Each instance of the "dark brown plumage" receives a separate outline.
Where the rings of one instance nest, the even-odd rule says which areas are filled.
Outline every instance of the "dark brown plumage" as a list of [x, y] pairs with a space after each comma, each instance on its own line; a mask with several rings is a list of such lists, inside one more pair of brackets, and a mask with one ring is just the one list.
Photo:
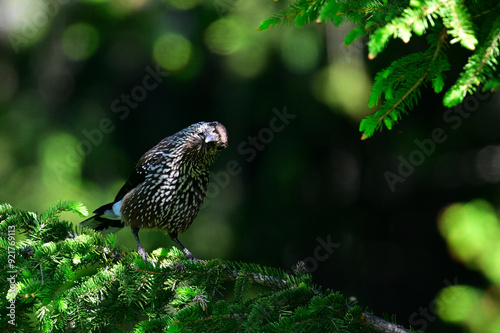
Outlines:
[[204, 199], [209, 181], [209, 167], [217, 158], [221, 150], [227, 147], [228, 143], [226, 128], [218, 122], [200, 122], [190, 126], [179, 132], [164, 139], [141, 157], [127, 181], [117, 194], [114, 201], [99, 208], [94, 211], [94, 216], [82, 222], [81, 226], [109, 232], [115, 228], [130, 227], [138, 244], [138, 251], [146, 261], [147, 255], [139, 240], [138, 233], [141, 228], [150, 229], [163, 229], [180, 246], [185, 253], [187, 258], [195, 259], [189, 250], [181, 244], [177, 237], [189, 228], [197, 214]]

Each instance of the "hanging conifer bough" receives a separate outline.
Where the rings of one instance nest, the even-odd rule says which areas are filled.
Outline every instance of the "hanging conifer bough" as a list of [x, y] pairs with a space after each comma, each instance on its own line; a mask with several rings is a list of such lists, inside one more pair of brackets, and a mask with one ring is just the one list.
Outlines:
[[391, 38], [398, 38], [408, 44], [413, 35], [427, 35], [427, 50], [414, 53], [393, 61], [391, 65], [381, 71], [376, 75], [368, 103], [370, 107], [379, 106], [376, 111], [362, 120], [360, 124], [363, 139], [371, 137], [376, 130], [380, 130], [385, 126], [390, 130], [401, 117], [417, 104], [421, 88], [430, 85], [436, 94], [444, 90], [445, 82], [444, 72], [450, 69], [449, 55], [449, 44], [459, 44], [471, 53], [458, 78], [444, 94], [443, 104], [446, 108], [461, 104], [467, 94], [473, 94], [480, 85], [485, 90], [496, 90], [500, 85], [500, 76], [498, 72], [500, 29], [500, 3], [496, 0], [419, 0], [399, 1], [377, 0], [297, 0], [293, 5], [260, 23], [259, 30], [265, 30], [278, 25], [294, 25], [299, 27], [311, 22], [321, 23], [329, 21], [337, 26], [346, 21], [352, 21], [356, 26], [345, 38], [344, 44], [347, 46], [363, 36], [368, 36], [368, 58], [373, 59], [386, 48]]
[[292, 274], [279, 269], [252, 264], [213, 259], [202, 263], [186, 259], [183, 252], [175, 247], [169, 250], [160, 248], [153, 252], [149, 262], [144, 262], [135, 249], [124, 250], [117, 246], [116, 238], [111, 234], [106, 237], [90, 229], [76, 229], [71, 223], [58, 219], [61, 212], [69, 211], [84, 217], [88, 210], [79, 202], [68, 201], [58, 203], [41, 214], [18, 210], [7, 204], [0, 204], [0, 293], [0, 331], [5, 332], [203, 332], [388, 332], [402, 333], [410, 331], [369, 313], [354, 301], [350, 301], [337, 292], [314, 285], [303, 263], [299, 263]]

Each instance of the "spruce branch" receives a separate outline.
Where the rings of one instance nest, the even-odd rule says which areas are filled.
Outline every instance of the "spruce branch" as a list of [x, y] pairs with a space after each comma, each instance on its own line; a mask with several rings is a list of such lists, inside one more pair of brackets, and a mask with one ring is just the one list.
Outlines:
[[[260, 25], [259, 29], [264, 30], [276, 25], [293, 24], [301, 26], [308, 22], [331, 22], [337, 26], [345, 22], [352, 22], [356, 25], [345, 38], [344, 44], [348, 45], [363, 36], [368, 36], [368, 58], [372, 59], [388, 48], [391, 39], [397, 38], [409, 44], [413, 35], [432, 35], [443, 27], [440, 44], [458, 44], [472, 54], [463, 68], [458, 80], [443, 96], [443, 106], [449, 107], [462, 103], [466, 95], [474, 93], [478, 86], [483, 85], [485, 89], [495, 90], [500, 87], [497, 64], [500, 54], [498, 44], [500, 33], [500, 2], [493, 0], [476, 1], [456, 0], [419, 0], [397, 1], [361, 0], [352, 1], [342, 0], [297, 1]], [[385, 127], [390, 130], [401, 117], [416, 105], [420, 97], [420, 89], [430, 82], [435, 93], [441, 93], [446, 84], [445, 78], [441, 73], [450, 68], [447, 59], [448, 49], [441, 48], [437, 57], [426, 59], [413, 59], [423, 66], [423, 70], [414, 71], [415, 66], [396, 68], [411, 59], [407, 56], [394, 60], [391, 65], [376, 75], [369, 104], [373, 106], [373, 100], [384, 94], [385, 102], [371, 115], [366, 117], [360, 124], [363, 139], [370, 137], [376, 131]], [[397, 85], [383, 77], [389, 69], [398, 70], [401, 76]], [[429, 48], [419, 54], [433, 54], [436, 48], [429, 43]], [[439, 70], [434, 76], [435, 69]]]
[[369, 55], [368, 54], [369, 59], [373, 59], [386, 48], [391, 37], [395, 38], [399, 38], [405, 43], [409, 42], [413, 32], [418, 35], [422, 35], [430, 25], [433, 26], [435, 25], [434, 19], [437, 17], [436, 13], [439, 9], [441, 4], [437, 1], [429, 6], [421, 6], [420, 3], [416, 6], [407, 8], [402, 12], [401, 16], [397, 16], [388, 23], [375, 30], [368, 43]]
[[323, 6], [326, 0], [296, 0], [296, 2], [292, 4], [287, 8], [279, 13], [265, 20], [259, 25], [258, 30], [266, 30], [278, 25], [288, 25], [294, 23], [297, 27], [303, 26], [309, 23], [314, 20], [318, 17], [319, 11]]
[[363, 324], [377, 332], [396, 333], [407, 333], [411, 332], [411, 331], [401, 326], [391, 322], [389, 322], [379, 317], [372, 315], [368, 313], [363, 313], [361, 318]]
[[474, 34], [471, 22], [471, 18], [467, 8], [463, 3], [463, 1], [455, 0], [449, 0], [444, 2], [443, 11], [440, 16], [442, 17], [445, 25], [448, 29], [448, 33], [454, 37], [456, 37], [449, 42], [452, 43], [460, 42], [462, 46], [470, 50], [474, 50], [478, 42]]
[[[478, 86], [483, 82], [487, 82], [489, 77], [492, 77], [497, 68], [498, 62], [498, 57], [500, 54], [499, 48], [500, 32], [500, 18], [497, 18], [489, 35], [486, 39], [485, 43], [482, 43], [480, 47], [469, 59], [468, 63], [464, 66], [464, 70], [455, 84], [447, 92], [444, 97], [444, 106], [451, 107], [457, 105], [464, 99], [467, 93], [473, 94]], [[498, 88], [498, 85], [492, 85], [488, 87], [489, 89]]]
[[[150, 262], [144, 262], [136, 251], [123, 251], [117, 246], [115, 237], [104, 236], [91, 230], [76, 229], [65, 221], [60, 221], [57, 212], [67, 211], [83, 212], [82, 206], [73, 202], [57, 203], [41, 214], [17, 210], [8, 205], [0, 205], [0, 222], [1, 246], [8, 250], [0, 252], [0, 289], [5, 296], [0, 304], [0, 327], [5, 331], [30, 332], [36, 329], [43, 332], [77, 331], [82, 332], [99, 332], [103, 330], [124, 332], [133, 327], [134, 332], [164, 331], [181, 332], [216, 331], [220, 332], [237, 331], [328, 331], [341, 330], [347, 332], [409, 332], [390, 322], [371, 314], [355, 302], [348, 300], [338, 292], [315, 285], [304, 264], [299, 264], [292, 274], [280, 269], [253, 264], [215, 259], [202, 263], [185, 259], [184, 253], [176, 247], [152, 251]], [[9, 226], [15, 226], [16, 238], [23, 234], [24, 240], [17, 239], [14, 245], [4, 241]], [[6, 311], [6, 301], [15, 303], [15, 327], [10, 323]], [[8, 254], [13, 245], [15, 249], [15, 265], [9, 269]], [[15, 291], [9, 292], [11, 279], [15, 280]], [[40, 234], [52, 236], [40, 238]], [[257, 286], [260, 294], [254, 293]]]
[[420, 95], [420, 87], [429, 81], [432, 81], [434, 89], [438, 93], [443, 87], [443, 72], [449, 69], [448, 61], [443, 51], [446, 45], [445, 41], [446, 29], [442, 29], [429, 36], [429, 43], [434, 45], [434, 50], [431, 49], [426, 52], [420, 52], [409, 55], [392, 63], [387, 69], [383, 70], [377, 74], [370, 97], [369, 106], [371, 107], [375, 106], [384, 94], [385, 100], [374, 114], [363, 119], [360, 124], [360, 130], [363, 134], [361, 139], [363, 140], [372, 136], [375, 130], [381, 129], [383, 124], [390, 130], [395, 122], [401, 118], [401, 113], [405, 113], [416, 104]]

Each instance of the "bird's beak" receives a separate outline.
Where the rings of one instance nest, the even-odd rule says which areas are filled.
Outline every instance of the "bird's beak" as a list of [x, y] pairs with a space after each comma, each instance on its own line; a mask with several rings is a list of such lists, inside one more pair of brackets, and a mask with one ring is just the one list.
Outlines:
[[216, 142], [219, 140], [219, 136], [217, 134], [213, 133], [208, 133], [205, 138], [205, 143]]

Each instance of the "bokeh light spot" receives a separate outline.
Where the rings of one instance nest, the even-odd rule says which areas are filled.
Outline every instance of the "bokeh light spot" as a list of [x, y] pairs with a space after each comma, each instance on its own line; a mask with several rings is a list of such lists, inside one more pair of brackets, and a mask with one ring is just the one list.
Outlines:
[[158, 38], [154, 43], [153, 52], [153, 56], [156, 62], [165, 69], [174, 71], [184, 68], [188, 63], [190, 59], [192, 51], [192, 46], [188, 39], [179, 34], [173, 33], [166, 33]]
[[341, 108], [348, 116], [357, 121], [364, 117], [368, 112], [367, 102], [371, 86], [370, 78], [362, 66], [353, 60], [351, 61], [342, 61], [336, 62], [319, 72], [314, 79], [312, 86], [313, 92], [317, 99], [333, 108]]
[[281, 53], [284, 65], [292, 72], [300, 74], [301, 73], [305, 73], [311, 71], [318, 64], [319, 58], [319, 41], [315, 33], [309, 30], [302, 29], [300, 30], [294, 30], [293, 33], [285, 33], [281, 42]]
[[500, 251], [495, 250], [500, 248], [500, 226], [497, 217], [493, 208], [489, 203], [483, 200], [475, 200], [465, 204], [454, 204], [450, 206], [444, 211], [439, 220], [439, 229], [444, 238], [446, 239], [451, 252], [459, 259], [472, 268], [483, 270], [490, 280], [500, 283]]
[[228, 57], [227, 62], [228, 67], [231, 71], [233, 73], [243, 78], [248, 79], [253, 78], [257, 76], [264, 71], [267, 65], [266, 51], [263, 47], [255, 46], [250, 53], [250, 51], [243, 50], [239, 52]]
[[1, 4], [0, 8], [2, 15], [2, 19], [0, 23], [0, 31], [6, 32], [6, 38], [13, 50], [17, 53], [19, 50], [28, 48], [40, 40], [48, 31], [52, 21], [59, 11], [62, 6], [56, 2], [54, 4], [41, 0], [4, 0]]
[[99, 35], [98, 30], [91, 25], [86, 23], [76, 23], [69, 26], [64, 32], [62, 38], [62, 48], [65, 55], [72, 60], [79, 61], [87, 59], [94, 54], [98, 47], [99, 41]]
[[241, 26], [236, 20], [229, 18], [224, 18], [213, 23], [208, 27], [205, 33], [205, 41], [210, 50], [217, 54], [224, 55], [232, 54], [240, 50], [245, 44], [246, 39], [244, 35], [244, 32]]
[[489, 145], [479, 151], [475, 159], [475, 166], [478, 176], [484, 181], [493, 183], [500, 181], [500, 146], [496, 145]]
[[437, 297], [436, 306], [437, 314], [445, 321], [457, 323], [465, 321], [480, 303], [481, 297], [481, 292], [473, 287], [461, 285], [456, 285], [443, 289]]
[[83, 154], [79, 153], [77, 148], [80, 143], [76, 138], [69, 134], [60, 132], [53, 134], [42, 141], [39, 148], [40, 162], [41, 160], [42, 177], [45, 185], [65, 187], [67, 183], [77, 185], [81, 178], [81, 171], [84, 158]]

